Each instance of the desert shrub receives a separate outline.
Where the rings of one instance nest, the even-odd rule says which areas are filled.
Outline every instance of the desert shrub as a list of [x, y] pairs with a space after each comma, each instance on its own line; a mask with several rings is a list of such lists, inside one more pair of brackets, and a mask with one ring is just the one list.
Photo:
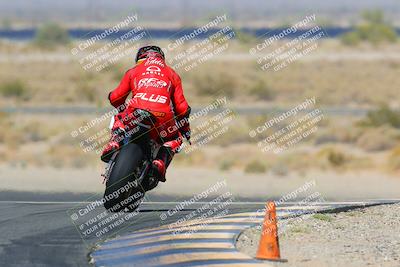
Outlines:
[[116, 82], [120, 82], [124, 75], [127, 70], [127, 68], [123, 65], [119, 63], [115, 64], [109, 65], [102, 69], [101, 72], [104, 73], [109, 73], [111, 76], [112, 80]]
[[359, 123], [359, 124], [363, 126], [367, 126], [376, 127], [384, 125], [389, 125], [396, 128], [400, 128], [400, 112], [398, 111], [392, 110], [389, 106], [385, 105], [381, 105], [379, 108], [374, 110], [367, 113], [367, 117]]
[[[272, 118], [274, 116], [268, 115], [249, 115], [251, 116], [246, 116], [246, 124], [247, 130], [245, 134], [249, 142], [257, 142], [265, 140], [265, 139], [268, 135], [280, 130], [281, 128], [286, 126], [287, 125], [283, 124], [277, 127], [274, 126], [264, 131], [263, 130], [262, 126]], [[260, 128], [258, 129], [262, 132], [257, 134], [255, 137], [250, 137], [249, 133], [250, 129], [256, 131], [259, 126]]]
[[340, 166], [344, 164], [346, 159], [344, 154], [342, 152], [336, 151], [332, 151], [328, 154], [327, 158], [330, 164], [334, 166]]
[[285, 176], [289, 173], [289, 169], [287, 165], [287, 164], [282, 161], [278, 161], [278, 162], [272, 165], [270, 170], [272, 174], [279, 176]]
[[317, 220], [323, 220], [321, 221], [331, 222], [333, 219], [330, 215], [326, 214], [318, 213], [315, 214], [311, 217]]
[[222, 134], [216, 138], [212, 141], [212, 144], [215, 144], [223, 146], [228, 146], [234, 144], [243, 143], [247, 143], [251, 141], [252, 141], [248, 133], [249, 129], [246, 126], [246, 124], [236, 117], [234, 117], [232, 122], [226, 124], [229, 128]]
[[[68, 167], [81, 168], [89, 164], [93, 155], [95, 155], [94, 150], [89, 153], [85, 153], [80, 147], [60, 144], [56, 146], [50, 147], [45, 155], [48, 159], [49, 165], [56, 168]], [[83, 161], [79, 164], [78, 161]]]
[[233, 97], [235, 92], [234, 93], [234, 89], [236, 85], [236, 81], [234, 77], [226, 73], [215, 74], [211, 74], [207, 73], [206, 75], [202, 76], [195, 76], [194, 79], [195, 85], [197, 89], [197, 94], [200, 96], [218, 96], [223, 95], [229, 97]]
[[235, 162], [233, 160], [225, 159], [221, 161], [219, 165], [219, 169], [223, 171], [225, 171], [229, 170], [234, 166]]
[[37, 31], [35, 36], [34, 43], [40, 47], [46, 48], [50, 48], [55, 46], [58, 45], [65, 45], [69, 43], [70, 39], [68, 33], [65, 29], [58, 25], [53, 23], [47, 23], [40, 27]]
[[371, 11], [365, 11], [362, 15], [364, 21], [362, 25], [357, 26], [355, 30], [347, 33], [342, 36], [342, 42], [347, 45], [355, 45], [363, 41], [369, 42], [375, 45], [384, 42], [392, 42], [396, 41], [397, 37], [396, 31], [392, 26], [385, 22], [383, 12], [379, 10], [375, 10]]
[[356, 142], [357, 146], [358, 146], [367, 151], [380, 151], [389, 149], [394, 147], [397, 141], [400, 137], [399, 131], [387, 126], [383, 126], [378, 128], [366, 129], [359, 137]]
[[329, 143], [355, 143], [358, 139], [363, 131], [365, 131], [365, 128], [359, 127], [355, 125], [349, 123], [348, 125], [334, 125], [327, 127], [322, 128], [315, 133], [314, 144], [319, 145]]
[[300, 172], [309, 170], [310, 168], [314, 167], [315, 161], [311, 154], [308, 152], [300, 151], [296, 152], [292, 151], [293, 152], [281, 154], [275, 162], [274, 160], [270, 169], [272, 173], [283, 176], [287, 174], [291, 171], [300, 171]]
[[203, 151], [199, 150], [195, 150], [189, 153], [181, 153], [179, 154], [175, 157], [174, 158], [173, 164], [175, 164], [183, 166], [192, 166], [201, 165], [206, 163], [207, 158]]
[[43, 141], [47, 139], [47, 137], [43, 134], [42, 129], [43, 126], [40, 123], [36, 122], [31, 122], [24, 126], [21, 131], [23, 134], [23, 140], [22, 140], [24, 143], [35, 142]]
[[256, 82], [251, 86], [249, 91], [251, 95], [252, 95], [258, 99], [259, 100], [267, 100], [265, 101], [271, 100], [273, 99], [275, 95], [274, 93], [265, 81], [261, 80], [259, 80]]
[[94, 102], [96, 99], [97, 94], [95, 88], [91, 87], [90, 85], [86, 83], [82, 83], [79, 89], [79, 94], [86, 100], [90, 102]]
[[359, 137], [361, 132], [362, 132], [362, 128], [358, 127], [354, 127], [354, 125], [348, 125], [348, 126], [341, 128], [343, 127], [337, 127], [335, 131], [335, 135], [337, 136], [339, 142], [346, 143], [355, 143]]
[[302, 234], [306, 234], [310, 233], [310, 229], [306, 226], [292, 225], [291, 224], [288, 228], [288, 230], [285, 234], [285, 235]]
[[248, 127], [252, 129], [253, 129], [261, 125], [262, 125], [272, 117], [269, 115], [249, 115], [251, 116], [246, 116], [247, 122]]
[[322, 149], [318, 152], [318, 157], [322, 159], [324, 165], [325, 164], [326, 164], [331, 167], [340, 167], [344, 165], [348, 159], [348, 158], [343, 152], [336, 148], [331, 147], [327, 147]]
[[342, 43], [346, 45], [353, 46], [358, 45], [361, 41], [361, 39], [359, 35], [360, 34], [355, 31], [350, 31], [352, 32], [348, 32], [342, 35], [341, 39]]
[[23, 83], [19, 80], [15, 80], [13, 81], [9, 81], [4, 83], [0, 85], [0, 93], [5, 97], [13, 97], [18, 99], [22, 99], [27, 96], [27, 89], [24, 83]]
[[257, 160], [252, 160], [254, 161], [249, 162], [245, 167], [244, 171], [247, 173], [264, 173], [266, 170], [266, 165], [261, 162]]
[[252, 34], [239, 29], [234, 29], [236, 41], [237, 39], [240, 43], [245, 44], [253, 43], [258, 39]]

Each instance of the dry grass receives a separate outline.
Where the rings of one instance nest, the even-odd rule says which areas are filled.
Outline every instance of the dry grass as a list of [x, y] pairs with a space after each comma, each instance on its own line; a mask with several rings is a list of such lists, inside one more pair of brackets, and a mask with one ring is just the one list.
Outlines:
[[[319, 104], [336, 105], [377, 105], [381, 103], [400, 104], [397, 91], [400, 86], [400, 62], [394, 59], [376, 60], [346, 60], [328, 61], [322, 60], [299, 61], [278, 72], [266, 71], [261, 71], [254, 60], [232, 61], [208, 61], [189, 72], [180, 71], [187, 94], [192, 103], [199, 102], [211, 95], [222, 92], [231, 97], [234, 102], [251, 104], [255, 101], [274, 101], [283, 105], [296, 103], [307, 97], [316, 96]], [[70, 47], [60, 47], [50, 53], [66, 56], [68, 60], [23, 62], [0, 62], [0, 84], [12, 80], [17, 80], [23, 77], [30, 77], [23, 80], [29, 90], [30, 103], [75, 103], [90, 103], [107, 104], [107, 93], [117, 85], [125, 70], [133, 66], [131, 57], [126, 57], [116, 65], [111, 66], [100, 72], [85, 72], [79, 64], [78, 59], [70, 56]], [[334, 53], [340, 51], [351, 54], [360, 52], [365, 48], [344, 48], [330, 41], [323, 41], [318, 49], [318, 53], [325, 54]], [[7, 45], [0, 46], [0, 53], [26, 54], [39, 52], [30, 46], [18, 44], [14, 47]], [[247, 52], [242, 46], [232, 43], [227, 53], [240, 52], [245, 55]], [[397, 48], [391, 46], [381, 47], [379, 51], [398, 53]], [[366, 58], [370, 52], [377, 53], [369, 47], [365, 52]]]
[[383, 126], [376, 128], [366, 128], [360, 135], [356, 143], [360, 147], [366, 151], [378, 151], [387, 150], [395, 147], [396, 143], [400, 141], [400, 131], [392, 128], [388, 126]]
[[[257, 102], [260, 106], [269, 105], [293, 106], [312, 96], [316, 96], [317, 103], [322, 105], [373, 106], [383, 103], [400, 106], [398, 91], [400, 87], [400, 62], [394, 59], [380, 60], [347, 60], [327, 61], [322, 60], [300, 61], [279, 72], [262, 72], [253, 60], [234, 61], [226, 60], [209, 61], [197, 67], [194, 71], [181, 73], [186, 95], [191, 105], [209, 104], [219, 94], [227, 95], [230, 104], [253, 106]], [[375, 164], [376, 158], [383, 153], [387, 158], [387, 164], [392, 169], [398, 170], [398, 156], [395, 147], [399, 145], [399, 130], [386, 126], [374, 127], [365, 127], [348, 118], [325, 118], [316, 133], [293, 149], [279, 155], [262, 153], [255, 143], [266, 137], [267, 133], [260, 135], [253, 139], [249, 137], [248, 131], [265, 122], [271, 114], [259, 116], [236, 117], [229, 131], [203, 148], [188, 154], [182, 154], [176, 157], [173, 164], [189, 166], [201, 166], [226, 170], [261, 170], [278, 175], [285, 175], [292, 172], [306, 172], [311, 169], [332, 169], [341, 171], [364, 168], [381, 168], [380, 162]], [[13, 96], [0, 98], [0, 105], [5, 106], [16, 104], [33, 105], [89, 105], [108, 106], [107, 93], [117, 85], [125, 70], [132, 66], [132, 58], [126, 58], [116, 65], [105, 69], [99, 73], [84, 71], [76, 58], [69, 57], [70, 47], [57, 47], [50, 53], [67, 56], [65, 61], [33, 61], [28, 63], [23, 61], [8, 62], [0, 61], [0, 85], [21, 80], [21, 77], [30, 77], [23, 80], [23, 90], [16, 89], [16, 94], [21, 91], [28, 99]], [[89, 165], [95, 165], [99, 163], [98, 155], [92, 152], [85, 154], [78, 145], [84, 138], [70, 138], [69, 133], [94, 117], [44, 116], [11, 116], [0, 114], [0, 126], [8, 131], [0, 131], [0, 161], [5, 162], [17, 160], [40, 166], [49, 164], [55, 167], [84, 167], [83, 161]], [[369, 47], [348, 48], [329, 41], [323, 41], [317, 53], [324, 54], [365, 52], [368, 57], [368, 52], [378, 52]], [[0, 54], [21, 54], [48, 53], [30, 45], [18, 44], [13, 45], [1, 43]], [[247, 53], [244, 46], [233, 42], [229, 52]], [[86, 138], [103, 129], [108, 122], [94, 128], [85, 134]], [[381, 51], [399, 53], [398, 48], [393, 46], [380, 47]], [[255, 167], [254, 162], [262, 162], [264, 168]]]
[[[269, 173], [278, 176], [285, 176], [292, 173], [306, 173], [312, 170], [334, 170], [339, 172], [364, 169], [399, 170], [397, 149], [389, 150], [399, 144], [398, 130], [385, 127], [375, 128], [351, 126], [342, 123], [342, 119], [332, 119], [307, 140], [280, 154], [264, 153], [260, 149], [248, 135], [248, 124], [255, 125], [266, 117], [260, 117], [249, 120], [239, 115], [234, 121], [229, 131], [203, 146], [190, 153], [183, 152], [175, 157], [173, 165], [178, 166], [201, 166], [205, 168], [227, 171], [239, 170], [249, 172]], [[73, 116], [45, 115], [12, 115], [0, 114], [0, 127], [9, 130], [0, 132], [0, 163], [15, 162], [22, 162], [26, 165], [44, 166], [49, 165], [59, 168], [69, 167], [80, 168], [88, 166], [96, 166], [100, 163], [98, 154], [94, 151], [84, 152], [80, 146], [82, 141], [104, 130], [108, 121], [96, 126], [77, 138], [71, 138], [70, 132], [92, 119], [92, 116], [77, 118]], [[323, 136], [331, 133], [335, 141], [317, 142]], [[105, 140], [102, 144], [108, 140], [109, 133], [107, 129], [97, 140]], [[334, 125], [338, 125], [337, 131], [333, 131]], [[389, 142], [390, 146], [381, 147]]]

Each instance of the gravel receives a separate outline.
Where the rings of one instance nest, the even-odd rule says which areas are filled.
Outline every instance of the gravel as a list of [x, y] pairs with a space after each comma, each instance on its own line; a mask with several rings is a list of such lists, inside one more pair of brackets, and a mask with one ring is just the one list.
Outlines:
[[[278, 225], [280, 234], [279, 239], [281, 251], [281, 257], [289, 261], [286, 263], [274, 263], [275, 266], [317, 267], [330, 266], [380, 266], [384, 267], [391, 266], [400, 266], [400, 204], [377, 206], [332, 214], [305, 215], [297, 219], [281, 220]], [[260, 235], [259, 226], [245, 230], [238, 238], [236, 246], [242, 252], [251, 256], [255, 257]]]

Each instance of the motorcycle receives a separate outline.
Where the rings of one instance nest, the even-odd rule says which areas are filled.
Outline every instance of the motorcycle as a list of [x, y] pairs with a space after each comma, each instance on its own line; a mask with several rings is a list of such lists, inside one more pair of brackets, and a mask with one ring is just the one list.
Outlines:
[[[131, 212], [135, 211], [143, 200], [146, 192], [156, 187], [159, 181], [155, 176], [153, 171], [152, 164], [162, 143], [158, 134], [155, 128], [156, 117], [148, 111], [141, 109], [136, 109], [131, 113], [124, 117], [120, 115], [113, 119], [117, 119], [121, 121], [120, 126], [112, 133], [118, 136], [117, 140], [120, 144], [120, 148], [112, 154], [110, 161], [106, 165], [104, 176], [106, 185], [103, 204], [108, 211], [115, 212], [125, 211], [126, 212]], [[113, 125], [114, 121], [110, 123]]]

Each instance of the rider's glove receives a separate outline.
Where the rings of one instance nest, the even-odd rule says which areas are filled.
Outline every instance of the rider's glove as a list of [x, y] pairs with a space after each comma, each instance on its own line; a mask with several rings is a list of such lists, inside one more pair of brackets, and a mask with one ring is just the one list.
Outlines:
[[180, 126], [179, 129], [180, 133], [184, 136], [189, 143], [190, 143], [191, 132], [190, 127], [189, 121], [189, 117], [191, 110], [191, 108], [189, 107], [186, 113], [180, 116], [178, 116], [178, 121]]
[[190, 128], [188, 127], [190, 129], [185, 130], [181, 130], [181, 134], [186, 138], [186, 140], [190, 142], [191, 134]]

